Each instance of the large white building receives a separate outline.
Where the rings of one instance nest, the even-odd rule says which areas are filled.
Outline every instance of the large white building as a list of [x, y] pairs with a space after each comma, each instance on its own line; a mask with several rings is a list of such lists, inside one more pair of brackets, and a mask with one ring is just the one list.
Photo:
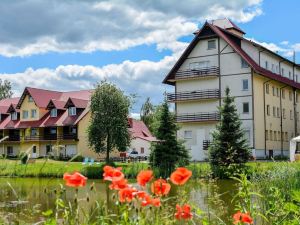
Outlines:
[[235, 97], [235, 101], [242, 123], [247, 138], [255, 156], [259, 158], [284, 154], [288, 155], [288, 140], [300, 132], [299, 118], [300, 105], [298, 95], [300, 87], [299, 79], [300, 73], [300, 66], [260, 45], [244, 38], [245, 32], [228, 19], [206, 22], [200, 30], [195, 33], [195, 37], [162, 82], [175, 86], [175, 92], [167, 95], [169, 102], [175, 102], [176, 118], [181, 128], [178, 132], [178, 137], [186, 141], [186, 147], [190, 149], [193, 160], [203, 160], [207, 158], [207, 148], [212, 138], [211, 134], [220, 118], [216, 108], [221, 105], [226, 85], [231, 89], [231, 95]]

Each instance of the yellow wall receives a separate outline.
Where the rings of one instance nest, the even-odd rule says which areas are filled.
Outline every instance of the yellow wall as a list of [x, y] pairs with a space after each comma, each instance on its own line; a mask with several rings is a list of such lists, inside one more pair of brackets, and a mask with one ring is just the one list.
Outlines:
[[[34, 101], [33, 102], [29, 102], [29, 97], [27, 94], [26, 97], [24, 99], [20, 108], [20, 120], [23, 121], [30, 121], [39, 120], [44, 114], [44, 110], [42, 111], [37, 107]], [[34, 109], [35, 109], [37, 113], [35, 118], [31, 118], [31, 110]], [[23, 119], [23, 111], [26, 110], [28, 111], [28, 117], [27, 119]]]

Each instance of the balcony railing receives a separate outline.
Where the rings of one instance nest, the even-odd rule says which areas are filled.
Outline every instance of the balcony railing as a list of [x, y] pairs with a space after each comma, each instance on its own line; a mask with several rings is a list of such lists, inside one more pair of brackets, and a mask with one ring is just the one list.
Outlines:
[[209, 146], [210, 146], [211, 142], [210, 140], [203, 140], [203, 150], [208, 150]]
[[205, 68], [197, 69], [185, 70], [181, 70], [177, 71], [175, 75], [175, 79], [180, 79], [195, 78], [211, 76], [219, 76], [220, 72], [220, 71], [219, 67], [209, 67]]
[[176, 117], [176, 121], [179, 122], [199, 122], [212, 121], [216, 121], [220, 120], [220, 116], [218, 112], [200, 112], [202, 113], [197, 113], [177, 114]]
[[44, 134], [44, 140], [57, 140], [57, 134]]
[[220, 93], [219, 89], [209, 89], [205, 90], [201, 90], [189, 92], [183, 92], [171, 93], [167, 93], [167, 100], [172, 102], [175, 101], [189, 100], [202, 99], [213, 99], [218, 98], [220, 97]]
[[9, 135], [9, 138], [4, 141], [20, 141], [20, 136], [18, 135]]
[[76, 134], [61, 134], [63, 135], [59, 135], [58, 138], [60, 140], [78, 140], [78, 135]]
[[37, 135], [31, 135], [29, 136], [25, 136], [24, 139], [26, 141], [36, 141], [43, 140], [43, 136]]

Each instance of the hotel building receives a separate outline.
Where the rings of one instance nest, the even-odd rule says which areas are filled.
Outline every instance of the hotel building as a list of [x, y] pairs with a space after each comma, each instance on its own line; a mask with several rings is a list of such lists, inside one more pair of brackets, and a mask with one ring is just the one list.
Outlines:
[[[97, 154], [89, 147], [88, 140], [87, 129], [89, 125], [91, 116], [90, 107], [90, 98], [93, 90], [86, 90], [66, 92], [53, 91], [27, 87], [20, 98], [13, 98], [0, 100], [0, 153], [9, 157], [16, 156], [21, 152], [29, 153], [31, 158], [37, 158], [52, 155], [52, 156], [71, 157], [78, 154], [87, 157], [98, 159], [104, 158], [104, 155]], [[128, 128], [132, 138], [130, 149], [137, 151], [140, 156], [149, 156], [151, 142], [156, 140], [142, 121], [138, 121], [130, 118], [128, 120]], [[120, 156], [119, 152], [115, 151], [111, 156]]]
[[167, 98], [169, 102], [175, 103], [176, 119], [181, 128], [178, 132], [178, 137], [185, 140], [186, 147], [190, 149], [193, 160], [203, 160], [207, 158], [207, 150], [212, 138], [211, 134], [220, 118], [218, 108], [222, 103], [226, 86], [230, 88], [231, 94], [235, 99], [235, 103], [250, 146], [255, 157], [264, 158], [279, 155], [288, 155], [289, 140], [300, 133], [299, 115], [300, 109], [299, 96], [300, 90], [300, 66], [295, 63], [256, 43], [245, 38], [245, 32], [228, 19], [223, 19], [205, 23], [201, 29], [195, 32], [194, 38], [162, 82], [176, 87], [174, 93], [168, 93]]

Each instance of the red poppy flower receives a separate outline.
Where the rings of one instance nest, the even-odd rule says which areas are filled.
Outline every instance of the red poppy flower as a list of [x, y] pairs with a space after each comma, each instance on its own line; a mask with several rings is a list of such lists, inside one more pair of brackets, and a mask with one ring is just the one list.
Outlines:
[[189, 170], [183, 167], [179, 167], [181, 168], [178, 168], [171, 174], [170, 179], [171, 180], [173, 184], [178, 185], [184, 185], [189, 179], [192, 175], [192, 172]]
[[136, 191], [138, 192], [134, 193], [135, 197], [140, 198], [138, 199], [143, 199], [147, 196], [149, 195], [144, 191]]
[[237, 224], [241, 222], [244, 223], [249, 224], [253, 224], [253, 220], [250, 216], [249, 213], [242, 213], [239, 211], [233, 215], [234, 223], [235, 224]]
[[177, 212], [175, 214], [175, 218], [178, 220], [184, 219], [187, 220], [192, 218], [192, 215], [190, 206], [187, 204], [186, 204], [181, 207], [178, 205], [176, 205]]
[[111, 190], [118, 190], [123, 189], [127, 187], [128, 187], [128, 183], [127, 179], [120, 179], [122, 180], [112, 181], [112, 182], [109, 187]]
[[86, 185], [86, 182], [87, 178], [81, 174], [77, 172], [76, 172], [72, 174], [66, 173], [64, 174], [63, 178], [66, 182], [66, 185], [72, 187], [82, 187]]
[[145, 195], [142, 201], [141, 200], [141, 205], [144, 206], [146, 206], [152, 204], [152, 199], [150, 195]]
[[157, 179], [159, 180], [154, 181], [151, 186], [151, 191], [155, 194], [159, 196], [163, 195], [167, 195], [169, 192], [171, 188], [171, 186], [166, 180], [162, 179]]
[[153, 178], [153, 171], [151, 170], [142, 170], [142, 172], [141, 170], [137, 176], [137, 181], [139, 185], [144, 186]]
[[154, 198], [153, 200], [152, 198], [151, 204], [156, 207], [160, 207], [161, 205], [161, 203], [160, 198]]
[[135, 193], [138, 191], [134, 188], [130, 187], [125, 187], [127, 188], [121, 189], [119, 191], [119, 201], [122, 202], [131, 202], [135, 195]]
[[111, 181], [116, 181], [120, 180], [124, 178], [124, 174], [121, 172], [122, 168], [118, 167], [119, 168], [114, 168], [110, 166], [104, 166], [103, 170], [104, 172], [103, 174], [104, 180]]

